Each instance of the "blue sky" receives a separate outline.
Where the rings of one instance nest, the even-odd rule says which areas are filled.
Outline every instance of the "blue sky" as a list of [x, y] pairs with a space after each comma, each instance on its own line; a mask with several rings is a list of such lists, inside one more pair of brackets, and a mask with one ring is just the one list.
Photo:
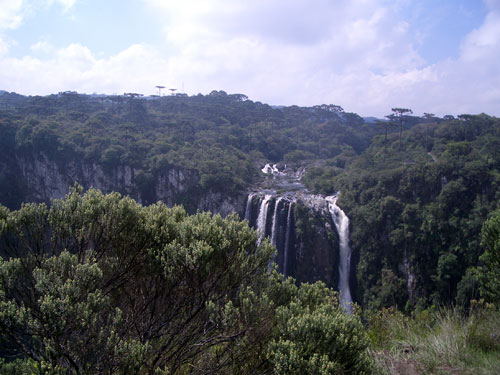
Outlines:
[[71, 90], [88, 93], [120, 93], [134, 91], [147, 95], [156, 93], [155, 85], [163, 85], [189, 94], [208, 93], [214, 89], [247, 94], [251, 99], [271, 104], [292, 105], [336, 104], [362, 115], [384, 116], [393, 107], [409, 107], [418, 115], [428, 111], [438, 115], [485, 112], [500, 117], [500, 0], [174, 0], [0, 0], [0, 89], [31, 95]]

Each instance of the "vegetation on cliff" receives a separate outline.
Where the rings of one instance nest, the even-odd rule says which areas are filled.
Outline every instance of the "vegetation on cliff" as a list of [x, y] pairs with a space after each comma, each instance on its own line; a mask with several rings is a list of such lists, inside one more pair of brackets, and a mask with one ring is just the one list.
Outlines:
[[[225, 219], [205, 213], [188, 216], [181, 207], [168, 208], [162, 203], [145, 207], [116, 193], [105, 195], [94, 189], [84, 194], [75, 188], [66, 198], [53, 201], [50, 208], [43, 204], [27, 204], [15, 212], [0, 206], [0, 371], [5, 374], [126, 374], [130, 373], [197, 374], [369, 374], [375, 371], [385, 374], [495, 374], [500, 368], [500, 317], [496, 297], [489, 303], [473, 301], [469, 309], [427, 309], [406, 316], [394, 309], [356, 311], [355, 315], [346, 315], [339, 305], [336, 293], [321, 283], [296, 285], [295, 281], [267, 269], [273, 249], [267, 239], [257, 244], [257, 233], [233, 216]], [[488, 256], [498, 257], [499, 236], [498, 211], [484, 226], [482, 233]], [[480, 269], [494, 285], [500, 281], [490, 268]]]
[[[36, 98], [4, 93], [0, 98], [0, 204], [19, 209], [30, 186], [17, 165], [20, 159], [35, 160], [41, 156], [56, 163], [61, 172], [75, 159], [110, 172], [124, 166], [132, 168], [135, 190], [145, 204], [155, 203], [148, 189], [162, 172], [181, 167], [196, 176], [196, 186], [183, 196], [183, 203], [191, 203], [208, 191], [228, 195], [243, 193], [262, 178], [259, 170], [266, 161], [307, 167], [302, 181], [311, 192], [329, 194], [341, 191], [338, 203], [351, 219], [351, 240], [356, 276], [352, 286], [354, 297], [368, 312], [364, 316], [373, 347], [379, 353], [411, 347], [412, 353], [423, 354], [423, 348], [450, 326], [487, 330], [484, 319], [497, 321], [499, 278], [499, 246], [500, 120], [485, 114], [437, 117], [427, 114], [421, 118], [400, 107], [386, 122], [368, 123], [334, 105], [277, 108], [249, 100], [243, 95], [215, 91], [208, 95], [149, 98], [113, 96], [96, 97], [71, 93]], [[360, 321], [342, 316], [334, 294], [319, 284], [299, 286], [264, 272], [272, 250], [266, 242], [256, 248], [254, 234], [232, 217], [226, 220], [204, 214], [189, 216], [180, 208], [168, 209], [160, 203], [143, 208], [130, 199], [90, 192], [82, 197], [76, 193], [49, 206], [26, 204], [17, 212], [2, 208], [2, 285], [3, 356], [24, 355], [26, 366], [73, 366], [65, 350], [75, 352], [88, 341], [96, 345], [103, 358], [84, 357], [91, 361], [117, 362], [116, 369], [155, 368], [172, 371], [202, 371], [301, 373], [305, 367], [330, 373], [343, 366], [330, 351], [331, 342], [316, 342], [310, 328], [331, 339], [347, 326], [356, 332]], [[498, 342], [493, 329], [491, 340], [465, 331], [464, 351], [498, 354]], [[297, 232], [312, 245], [315, 232], [304, 215], [297, 215]], [[392, 325], [387, 330], [390, 349], [380, 345], [380, 323], [385, 319]], [[193, 313], [199, 314], [172, 336], [172, 321], [186, 319]], [[442, 306], [458, 305], [457, 313], [433, 313]], [[404, 341], [395, 333], [403, 322], [410, 342]], [[406, 317], [382, 313], [390, 306], [406, 313]], [[448, 366], [477, 366], [459, 358]], [[144, 310], [150, 314], [147, 323], [138, 319]], [[426, 372], [440, 371], [426, 360]], [[219, 257], [211, 258], [211, 247], [220, 249]], [[74, 341], [69, 331], [87, 335]], [[354, 350], [364, 354], [365, 340]], [[105, 317], [95, 315], [96, 310], [108, 311]], [[55, 308], [74, 308], [72, 313]], [[158, 320], [151, 315], [160, 310]], [[112, 332], [110, 342], [103, 339]]]
[[[150, 98], [116, 96], [98, 97], [68, 93], [43, 97], [25, 97], [14, 94], [0, 95], [0, 122], [4, 152], [0, 157], [0, 163], [13, 164], [14, 155], [33, 157], [40, 153], [57, 162], [62, 171], [71, 160], [80, 160], [100, 165], [109, 170], [126, 164], [136, 171], [134, 178], [138, 190], [148, 204], [148, 188], [159, 173], [172, 167], [190, 169], [198, 173], [198, 189], [204, 191], [210, 190], [230, 194], [244, 190], [259, 177], [259, 163], [266, 161], [293, 163], [304, 163], [324, 158], [331, 158], [344, 152], [350, 154], [360, 152], [369, 145], [371, 136], [376, 133], [376, 129], [365, 124], [358, 115], [343, 112], [339, 106], [320, 106], [305, 108], [295, 106], [279, 108], [248, 100], [244, 95], [235, 94], [229, 95], [222, 91], [215, 91], [210, 94], [188, 97], [184, 95]], [[23, 200], [21, 196], [17, 196], [11, 185], [21, 185], [20, 178], [4, 172], [0, 177], [0, 192], [3, 196], [3, 204], [16, 209]], [[4, 192], [11, 191], [11, 196]]]
[[434, 122], [421, 124], [403, 133], [401, 151], [397, 135], [390, 136], [385, 143], [383, 137], [375, 137], [370, 147], [352, 163], [350, 169], [334, 178], [334, 186], [342, 192], [341, 203], [352, 220], [351, 240], [359, 258], [357, 273], [359, 301], [367, 307], [397, 306], [401, 309], [453, 303], [466, 304], [470, 300], [478, 297], [478, 281], [473, 269], [480, 264], [480, 256], [484, 251], [480, 235], [483, 223], [498, 206], [500, 198], [500, 156], [498, 152], [500, 143], [500, 120], [486, 115], [477, 115], [438, 123]]

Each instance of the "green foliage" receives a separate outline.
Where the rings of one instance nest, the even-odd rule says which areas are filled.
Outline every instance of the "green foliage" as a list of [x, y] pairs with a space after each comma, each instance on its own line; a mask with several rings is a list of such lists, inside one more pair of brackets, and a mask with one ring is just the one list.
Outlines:
[[[148, 347], [133, 339], [122, 337], [117, 333], [125, 328], [121, 310], [111, 305], [111, 300], [100, 287], [103, 283], [103, 273], [94, 259], [78, 260], [78, 256], [63, 252], [58, 256], [42, 258], [40, 264], [28, 271], [21, 258], [15, 258], [7, 262], [0, 262], [0, 285], [5, 294], [0, 303], [0, 320], [3, 330], [10, 340], [23, 347], [26, 354], [36, 361], [43, 370], [49, 373], [91, 373], [108, 369], [133, 369], [135, 365], [128, 363], [136, 361], [131, 355], [136, 352], [143, 353]], [[28, 291], [22, 291], [18, 289], [20, 285], [26, 285], [26, 280], [30, 280], [34, 286]], [[27, 292], [35, 294], [36, 300], [20, 295]], [[29, 336], [25, 338], [13, 336], [17, 334]], [[126, 353], [125, 359], [120, 357]]]
[[339, 169], [334, 166], [329, 167], [325, 167], [321, 168], [317, 167], [308, 168], [305, 175], [304, 180], [307, 187], [313, 189], [313, 190], [326, 195], [330, 195], [336, 192], [334, 187], [332, 183], [332, 179], [339, 173]]
[[361, 324], [358, 318], [352, 315], [346, 315], [339, 306], [337, 297], [323, 285], [303, 285], [298, 294], [290, 303], [277, 309], [277, 325], [279, 336], [270, 343], [269, 355], [274, 367], [274, 374], [319, 374], [323, 375], [343, 373], [356, 374], [367, 374], [372, 373], [372, 364], [367, 352], [368, 342]]
[[457, 294], [456, 301], [460, 306], [469, 307], [471, 301], [477, 300], [479, 297], [479, 281], [477, 275], [477, 271], [475, 267], [471, 267], [467, 269], [465, 274], [460, 281], [457, 286]]
[[469, 116], [462, 121], [436, 122], [417, 125], [402, 133], [400, 150], [398, 137], [389, 134], [387, 142], [376, 136], [370, 147], [350, 165], [345, 173], [339, 173], [331, 179], [331, 185], [342, 192], [339, 203], [351, 219], [351, 239], [354, 255], [359, 254], [357, 269], [357, 295], [362, 306], [373, 308], [396, 306], [400, 309], [413, 309], [419, 302], [425, 305], [457, 302], [467, 304], [469, 300], [477, 297], [477, 282], [470, 270], [478, 265], [483, 248], [480, 244], [481, 228], [489, 213], [497, 208], [500, 158], [491, 145], [499, 136], [500, 120], [484, 115]]
[[58, 145], [59, 147], [59, 142], [57, 134], [56, 135], [57, 124], [53, 123], [49, 124], [36, 126], [31, 134], [31, 141], [33, 148], [37, 151], [43, 151], [50, 154], [57, 150]]
[[296, 286], [293, 279], [285, 280], [276, 272], [267, 273], [266, 269], [273, 249], [267, 240], [257, 245], [257, 234], [234, 215], [224, 219], [205, 212], [190, 216], [180, 207], [168, 208], [161, 203], [145, 207], [116, 193], [105, 195], [92, 189], [82, 195], [82, 188], [76, 187], [64, 199], [54, 200], [49, 208], [43, 204], [27, 204], [15, 212], [0, 206], [0, 355], [9, 360], [0, 362], [1, 373], [95, 374], [166, 373], [232, 374], [281, 373], [285, 356], [295, 356], [285, 348], [290, 342], [302, 359], [297, 362], [291, 357], [286, 366], [293, 373], [301, 373], [306, 362], [317, 367], [310, 367], [309, 374], [324, 374], [340, 369], [354, 373], [366, 373], [372, 365], [367, 356], [367, 342], [357, 317], [344, 315], [334, 293], [322, 284]]
[[437, 275], [436, 279], [437, 287], [439, 291], [443, 296], [443, 300], [450, 299], [451, 289], [454, 284], [455, 286], [460, 275], [460, 271], [458, 265], [457, 256], [453, 254], [444, 254], [439, 257], [437, 268]]
[[[119, 190], [139, 198], [147, 205], [157, 200], [157, 182], [169, 180], [172, 169], [186, 171], [185, 191], [172, 198], [172, 203], [181, 203], [193, 212], [201, 195], [211, 190], [230, 196], [257, 185], [262, 176], [259, 170], [264, 161], [293, 163], [292, 167], [305, 166], [304, 185], [314, 193], [330, 194], [341, 190], [340, 204], [351, 219], [351, 238], [357, 283], [354, 293], [361, 305], [376, 308], [393, 305], [410, 309], [418, 304], [452, 303], [474, 293], [474, 280], [468, 270], [477, 266], [483, 250], [480, 244], [481, 225], [498, 206], [500, 175], [500, 120], [485, 114], [438, 118], [428, 113], [422, 118], [410, 115], [412, 110], [395, 107], [390, 122], [367, 124], [358, 116], [333, 105], [276, 108], [249, 100], [242, 95], [215, 91], [208, 95], [163, 97], [153, 100], [136, 97], [113, 96], [97, 98], [71, 93], [41, 97], [23, 97], [15, 94], [1, 95], [5, 110], [0, 113], [0, 129], [5, 135], [1, 142], [9, 151], [0, 156], [0, 201], [12, 208], [18, 207], [32, 187], [16, 163], [22, 158], [36, 166], [36, 160], [56, 160], [61, 169], [78, 159], [87, 164], [83, 168], [99, 165], [114, 179], [127, 167], [133, 186]], [[297, 232], [306, 234], [309, 223], [299, 218]]]
[[17, 256], [1, 263], [1, 315], [2, 335], [15, 353], [23, 353], [51, 371], [62, 369], [76, 373], [93, 373], [103, 371], [110, 373], [125, 373], [136, 372], [133, 368], [154, 368], [167, 366], [177, 370], [202, 347], [223, 343], [225, 336], [210, 319], [207, 308], [210, 301], [218, 305], [235, 298], [238, 288], [265, 269], [271, 250], [267, 243], [256, 248], [256, 234], [234, 218], [224, 219], [204, 214], [188, 217], [181, 208], [169, 209], [161, 203], [144, 209], [133, 201], [115, 194], [105, 196], [92, 189], [82, 197], [76, 190], [65, 199], [54, 201], [50, 210], [43, 205], [26, 205], [21, 210], [2, 215], [2, 253]]
[[16, 129], [13, 125], [9, 119], [1, 118], [0, 116], [0, 135], [1, 133], [0, 142], [0, 146], [4, 153], [9, 152], [13, 152], [15, 148], [16, 140], [15, 141], [16, 133]]
[[[30, 158], [43, 154], [63, 165], [79, 159], [105, 166], [109, 174], [119, 166], [127, 165], [157, 177], [168, 173], [164, 166], [191, 170], [198, 175], [199, 189], [232, 194], [239, 192], [258, 179], [262, 160], [283, 161], [299, 165], [326, 157], [331, 158], [339, 155], [342, 144], [360, 152], [368, 146], [370, 138], [376, 131], [369, 127], [363, 127], [360, 116], [329, 109], [333, 106], [320, 106], [309, 108], [290, 107], [276, 108], [246, 99], [240, 94], [229, 95], [216, 90], [217, 94], [201, 95], [189, 97], [184, 95], [163, 97], [153, 100], [145, 100], [139, 97], [108, 96], [99, 98], [73, 93], [65, 93], [43, 97], [20, 97], [3, 114], [9, 126], [0, 128], [19, 156]], [[11, 95], [3, 95], [0, 100], [7, 101]]]
[[119, 166], [121, 163], [122, 158], [125, 152], [125, 150], [122, 146], [113, 145], [106, 149], [102, 154], [100, 162], [105, 166], [109, 168], [113, 168]]
[[493, 302], [500, 303], [500, 211], [495, 211], [489, 219], [484, 223], [481, 234], [481, 243], [485, 250], [484, 254], [480, 258], [483, 265], [479, 268], [480, 290], [483, 297]]

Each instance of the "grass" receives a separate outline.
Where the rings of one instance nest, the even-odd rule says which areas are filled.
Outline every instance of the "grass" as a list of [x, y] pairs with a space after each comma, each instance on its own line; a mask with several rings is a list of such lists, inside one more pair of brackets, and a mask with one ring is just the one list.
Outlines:
[[418, 375], [423, 374], [458, 374], [462, 375], [475, 374], [500, 374], [500, 310], [491, 306], [481, 303], [474, 303], [471, 308], [466, 312], [458, 308], [449, 308], [437, 310], [425, 310], [410, 317], [392, 309], [385, 309], [375, 313], [367, 313], [366, 318], [369, 336], [372, 342], [372, 352], [380, 373], [393, 375], [402, 374]]

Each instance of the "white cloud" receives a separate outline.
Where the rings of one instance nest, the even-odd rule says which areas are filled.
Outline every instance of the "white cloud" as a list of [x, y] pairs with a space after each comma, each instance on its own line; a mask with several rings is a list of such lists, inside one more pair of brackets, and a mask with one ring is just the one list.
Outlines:
[[3, 55], [7, 54], [8, 50], [9, 47], [7, 42], [5, 41], [0, 37], [0, 58]]
[[66, 12], [73, 8], [77, 0], [46, 0], [48, 5], [50, 6], [54, 4], [55, 3], [59, 4], [63, 9], [64, 12]]
[[22, 11], [23, 9], [23, 4], [22, 0], [0, 0], [0, 57], [7, 54], [10, 46], [12, 43], [9, 39], [5, 37], [4, 33], [8, 30], [17, 28], [22, 23], [23, 17]]
[[484, 59], [486, 57], [490, 57], [499, 56], [500, 48], [500, 11], [490, 11], [481, 27], [471, 32], [465, 39], [461, 47], [462, 59], [472, 62], [472, 61]]
[[0, 0], [0, 30], [11, 29], [17, 28], [21, 24], [22, 20], [22, 10], [23, 0]]
[[0, 32], [6, 30], [18, 28], [22, 23], [26, 15], [33, 15], [36, 11], [37, 7], [46, 5], [51, 6], [56, 3], [60, 5], [65, 12], [73, 8], [77, 0], [4, 0], [0, 0]]
[[168, 63], [163, 59], [151, 48], [141, 45], [134, 45], [114, 56], [104, 59], [97, 58], [87, 47], [76, 44], [72, 44], [65, 48], [58, 50], [51, 59], [39, 59], [27, 56], [20, 59], [10, 58], [0, 59], [0, 80], [3, 84], [2, 89], [10, 91], [25, 92], [32, 94], [48, 94], [60, 91], [71, 90], [76, 90], [80, 92], [103, 92], [108, 93], [130, 91], [136, 91], [148, 94], [153, 93], [155, 84], [165, 78], [160, 71], [161, 67], [165, 67]]
[[[170, 66], [170, 76], [181, 77], [189, 83], [188, 87], [196, 86], [205, 91], [219, 87], [227, 90], [244, 92], [253, 98], [276, 104], [316, 104], [331, 100], [338, 103], [349, 97], [345, 92], [352, 92], [353, 102], [358, 102], [360, 92], [366, 97], [366, 84], [390, 82], [394, 86], [397, 81], [405, 82], [410, 73], [423, 66], [424, 61], [413, 48], [407, 22], [397, 20], [393, 2], [369, 0], [339, 1], [316, 0], [312, 1], [300, 0], [293, 1], [277, 0], [271, 2], [263, 0], [248, 2], [242, 0], [232, 1], [228, 7], [219, 0], [191, 0], [180, 2], [167, 2], [159, 0], [146, 0], [166, 22], [165, 30], [167, 43], [178, 51]], [[348, 85], [355, 82], [359, 89], [355, 90], [350, 86], [338, 89], [339, 82]], [[357, 77], [365, 77], [361, 82]]]
[[[139, 92], [152, 95], [159, 84], [180, 89], [183, 85], [190, 94], [207, 93], [214, 89], [247, 94], [251, 99], [273, 104], [311, 105], [325, 103], [339, 104], [347, 110], [366, 115], [384, 116], [395, 106], [412, 108], [415, 113], [432, 112], [439, 115], [484, 112], [499, 115], [500, 89], [500, 68], [496, 58], [500, 55], [500, 0], [486, 0], [489, 11], [482, 25], [464, 38], [458, 58], [427, 64], [414, 47], [420, 37], [412, 35], [412, 25], [402, 17], [399, 9], [412, 3], [407, 1], [371, 0], [293, 0], [256, 0], [252, 1], [192, 0], [174, 1], [144, 0], [164, 24], [164, 45], [154, 47], [143, 43], [134, 45], [108, 58], [103, 58], [84, 45], [75, 43], [57, 50], [42, 40], [30, 47], [36, 57], [8, 58], [6, 41], [0, 38], [0, 77], [1, 89], [35, 94], [46, 94], [66, 90], [76, 90], [80, 92]], [[9, 20], [21, 14], [20, 7], [13, 7]], [[74, 1], [60, 2], [61, 5], [74, 6]], [[16, 25], [13, 21], [4, 21], [5, 25]]]
[[47, 54], [53, 51], [54, 49], [54, 47], [48, 42], [44, 40], [41, 40], [36, 43], [30, 46], [30, 50], [35, 53], [37, 53], [39, 52]]
[[146, 0], [168, 20], [165, 29], [168, 43], [178, 48], [174, 64], [170, 64], [171, 76], [185, 76], [203, 90], [220, 87], [230, 91], [244, 92], [253, 98], [272, 103], [308, 105], [326, 102], [339, 104], [350, 110], [365, 114], [384, 115], [393, 105], [413, 108], [416, 113], [433, 112], [441, 115], [484, 111], [498, 115], [500, 69], [498, 64], [500, 31], [500, 0], [487, 0], [489, 12], [480, 28], [471, 32], [463, 41], [459, 58], [429, 64], [415, 51], [414, 44], [422, 43], [422, 35], [411, 35], [411, 25], [400, 16], [399, 7], [410, 6], [411, 2], [395, 2], [368, 0], [338, 1], [334, 3], [320, 0], [310, 1], [260, 0], [251, 2], [233, 1], [231, 7], [223, 8], [218, 0], [202, 1], [204, 7], [196, 8], [200, 1], [166, 2], [158, 0]]

